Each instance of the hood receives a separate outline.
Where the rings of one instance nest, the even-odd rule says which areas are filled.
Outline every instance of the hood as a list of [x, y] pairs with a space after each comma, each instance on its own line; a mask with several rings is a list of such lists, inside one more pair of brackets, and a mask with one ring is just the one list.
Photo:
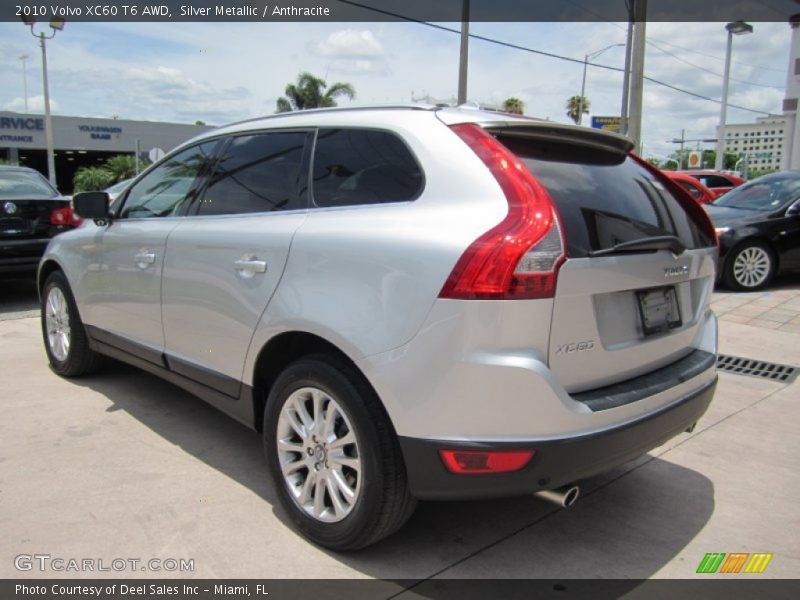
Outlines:
[[719, 206], [712, 204], [706, 204], [702, 206], [706, 211], [715, 227], [734, 226], [748, 224], [752, 222], [761, 221], [768, 217], [770, 213], [756, 210], [742, 209]]

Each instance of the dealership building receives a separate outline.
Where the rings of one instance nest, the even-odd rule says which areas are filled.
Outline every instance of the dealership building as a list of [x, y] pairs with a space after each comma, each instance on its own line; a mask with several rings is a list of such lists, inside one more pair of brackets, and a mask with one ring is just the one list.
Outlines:
[[[99, 166], [112, 156], [119, 154], [133, 155], [138, 151], [141, 157], [155, 157], [169, 151], [188, 139], [212, 128], [207, 126], [159, 122], [62, 116], [52, 116], [55, 166], [58, 186], [61, 193], [71, 193], [73, 176], [78, 168], [86, 166]], [[0, 111], [0, 158], [12, 163], [35, 168], [47, 177], [47, 166], [45, 120], [43, 115]]]

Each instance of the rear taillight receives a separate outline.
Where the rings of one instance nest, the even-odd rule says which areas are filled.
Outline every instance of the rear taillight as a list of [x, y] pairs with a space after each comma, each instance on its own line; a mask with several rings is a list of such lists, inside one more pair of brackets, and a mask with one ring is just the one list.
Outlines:
[[472, 474], [505, 473], [517, 471], [523, 468], [528, 464], [535, 453], [533, 450], [512, 450], [490, 451], [462, 450], [440, 450], [440, 457], [449, 471], [458, 474]]
[[508, 213], [503, 221], [476, 239], [460, 257], [439, 295], [440, 298], [466, 299], [517, 299], [548, 298], [554, 296], [558, 269], [566, 257], [564, 236], [558, 221], [555, 205], [547, 192], [514, 154], [477, 124], [460, 124], [450, 127], [475, 153], [489, 169], [505, 194], [508, 204]]
[[53, 210], [50, 216], [50, 224], [58, 226], [68, 226], [77, 227], [82, 223], [83, 219], [74, 213], [72, 209], [68, 207]]

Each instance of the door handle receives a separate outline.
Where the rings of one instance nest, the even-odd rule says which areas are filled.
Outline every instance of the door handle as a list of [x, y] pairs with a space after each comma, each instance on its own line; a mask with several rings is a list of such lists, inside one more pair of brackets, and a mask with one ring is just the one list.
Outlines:
[[141, 251], [134, 256], [136, 264], [144, 268], [149, 264], [154, 264], [156, 259], [155, 253], [147, 251]]
[[266, 261], [254, 259], [241, 259], [234, 262], [236, 271], [248, 271], [254, 273], [265, 273], [267, 270], [267, 265]]

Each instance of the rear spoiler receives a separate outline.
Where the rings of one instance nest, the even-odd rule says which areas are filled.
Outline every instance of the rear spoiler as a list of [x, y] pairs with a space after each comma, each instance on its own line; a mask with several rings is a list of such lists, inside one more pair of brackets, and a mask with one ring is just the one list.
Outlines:
[[508, 136], [533, 139], [558, 143], [581, 146], [622, 155], [630, 153], [634, 146], [633, 142], [626, 137], [608, 132], [595, 129], [539, 121], [530, 123], [511, 122], [490, 122], [480, 123], [487, 131]]

